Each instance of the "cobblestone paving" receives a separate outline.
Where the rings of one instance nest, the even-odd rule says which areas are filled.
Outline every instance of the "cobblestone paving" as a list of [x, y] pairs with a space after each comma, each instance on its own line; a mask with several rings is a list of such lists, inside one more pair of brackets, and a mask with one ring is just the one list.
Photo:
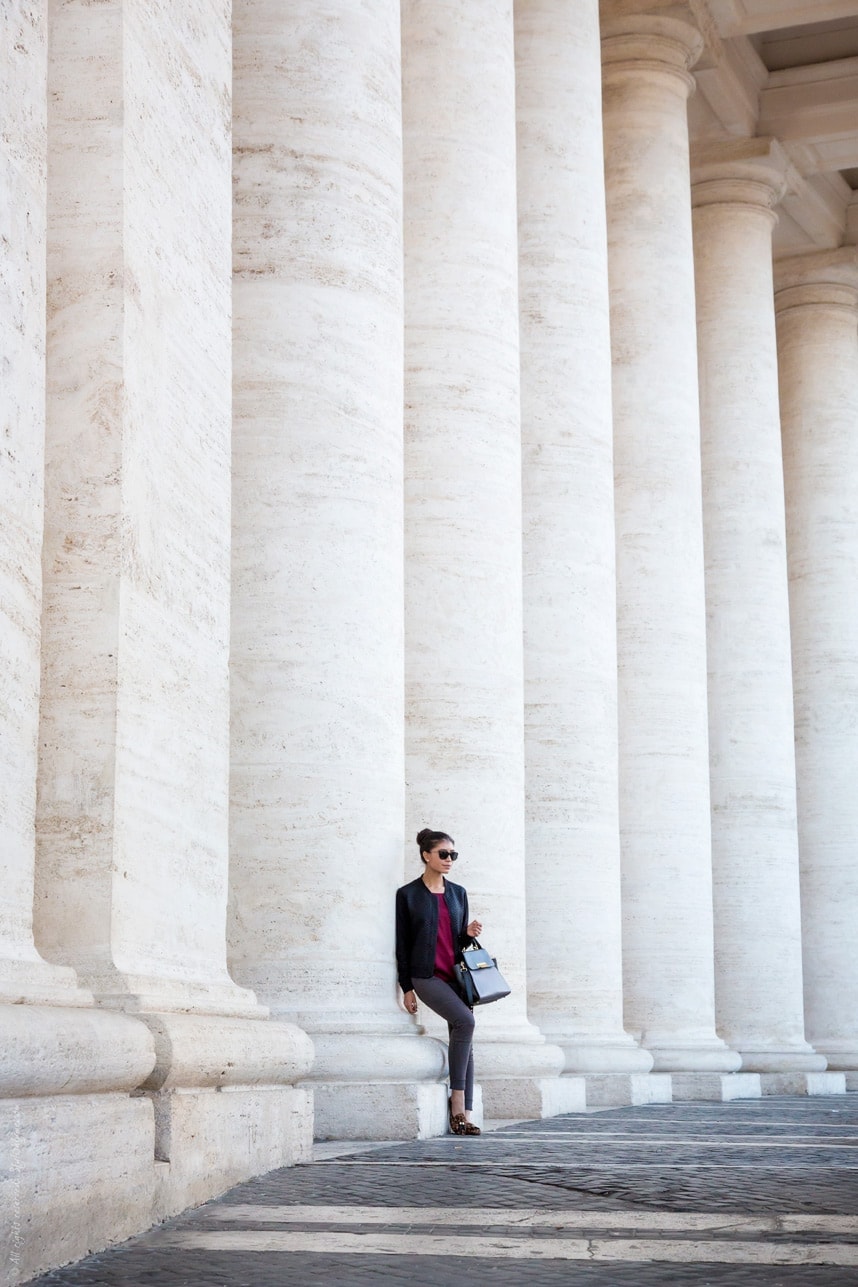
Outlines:
[[479, 1279], [498, 1287], [652, 1287], [669, 1284], [678, 1287], [858, 1287], [858, 1095], [626, 1108], [518, 1124], [475, 1139], [448, 1138], [355, 1151], [263, 1176], [124, 1245], [34, 1281], [41, 1287], [282, 1287], [294, 1284], [402, 1284], [437, 1287]]

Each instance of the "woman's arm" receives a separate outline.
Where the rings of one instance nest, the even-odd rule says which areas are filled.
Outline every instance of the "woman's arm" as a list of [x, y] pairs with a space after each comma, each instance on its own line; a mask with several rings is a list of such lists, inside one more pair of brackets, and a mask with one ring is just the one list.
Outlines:
[[464, 901], [463, 930], [460, 936], [460, 941], [459, 945], [460, 949], [466, 946], [482, 932], [482, 923], [475, 919], [469, 922], [469, 908], [467, 892], [463, 888]]
[[411, 927], [409, 913], [403, 890], [399, 889], [396, 895], [396, 955], [398, 978], [399, 985], [404, 994], [412, 991], [412, 983], [410, 968]]

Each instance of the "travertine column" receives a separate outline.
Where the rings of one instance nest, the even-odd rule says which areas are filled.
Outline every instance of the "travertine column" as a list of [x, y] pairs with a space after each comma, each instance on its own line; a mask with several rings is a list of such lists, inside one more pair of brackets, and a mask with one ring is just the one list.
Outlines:
[[421, 1038], [397, 1002], [393, 956], [395, 888], [402, 882], [403, 768], [401, 115], [399, 7], [395, 0], [304, 0], [284, 6], [265, 0], [239, 0], [235, 7], [235, 356], [232, 839], [232, 956], [236, 973], [280, 1014], [292, 1016], [314, 1035], [322, 1132], [427, 1131], [412, 1089], [381, 1091], [367, 1083], [437, 1077], [443, 1068], [437, 1045]]
[[526, 1016], [520, 429], [515, 160], [515, 97], [512, 5], [508, 0], [479, 0], [466, 7], [457, 0], [407, 0], [403, 6], [406, 340], [406, 750], [409, 832], [425, 825], [450, 829], [463, 856], [453, 876], [468, 888], [473, 912], [484, 922], [486, 941], [498, 954], [514, 995], [478, 1016], [478, 1078], [551, 1075], [562, 1067], [561, 1051], [547, 1045]]
[[123, 1015], [100, 1013], [67, 964], [46, 963], [33, 946], [33, 920], [45, 418], [46, 81], [47, 3], [13, 3], [0, 6], [0, 347], [3, 411], [0, 427], [0, 996], [0, 1283], [29, 1281], [35, 1274], [141, 1230], [152, 1222], [153, 1113], [151, 1104], [129, 1094], [149, 1073], [155, 1061], [151, 1035], [141, 1023]]
[[653, 1061], [623, 1031], [619, 829], [617, 808], [616, 645], [610, 341], [601, 108], [601, 72], [598, 0], [515, 0], [524, 563], [524, 635], [528, 972], [530, 1013], [543, 1032], [564, 1049], [567, 1071], [646, 1071]]
[[46, 136], [46, 10], [38, 5], [4, 10], [0, 30], [0, 94], [4, 123], [0, 146], [0, 164], [2, 273], [0, 277], [0, 351], [2, 355], [5, 410], [0, 451], [0, 711], [0, 923], [0, 1001], [86, 1001], [71, 970], [42, 961], [33, 944], [34, 823], [38, 724], [45, 401], [44, 384], [45, 334]]
[[[154, 1033], [158, 1062], [144, 1085], [156, 1098], [156, 1149], [171, 1166], [161, 1172], [150, 1221], [202, 1200], [237, 1179], [304, 1156], [312, 1135], [309, 1095], [290, 1086], [310, 1068], [309, 1038], [288, 1025], [267, 1023], [267, 1010], [226, 972], [229, 725], [231, 240], [230, 6], [226, 0], [116, 0], [95, 7], [83, 0], [62, 0], [51, 8], [49, 81], [47, 443], [43, 642], [36, 907], [37, 942], [50, 959], [71, 962], [104, 1006], [136, 1012]], [[230, 1088], [227, 1096], [212, 1096], [212, 1085]]]
[[834, 1068], [858, 1068], [858, 957], [854, 946], [858, 906], [858, 619], [855, 600], [858, 581], [858, 521], [855, 502], [858, 450], [858, 250], [852, 248], [779, 262], [775, 269], [792, 642], [804, 963], [805, 1020], [808, 1037]]
[[787, 188], [788, 166], [782, 150], [771, 140], [758, 139], [707, 147], [694, 156], [693, 190], [708, 646], [710, 769], [717, 1020], [719, 1033], [742, 1055], [742, 1068], [754, 1071], [822, 1070], [826, 1062], [804, 1042], [798, 842], [796, 819], [792, 684], [771, 242], [775, 206]]
[[[126, 1008], [186, 1008], [259, 1013], [253, 995], [236, 988], [226, 973], [228, 743], [230, 335], [230, 181], [227, 7], [191, 0], [167, 13], [119, 0], [94, 8], [83, 0], [72, 0], [52, 10], [49, 117], [48, 368], [45, 576], [37, 911], [39, 942], [52, 958], [70, 961], [101, 999]], [[184, 40], [187, 70], [172, 73], [172, 41]], [[198, 147], [187, 149], [187, 131], [197, 132]]]
[[612, 336], [617, 552], [620, 784], [626, 1025], [654, 1055], [656, 1069], [730, 1070], [740, 1061], [715, 1035], [706, 691], [706, 654], [697, 372], [686, 99], [694, 84], [688, 70], [703, 46], [695, 27], [674, 17], [614, 17], [614, 4], [603, 6], [604, 114]]

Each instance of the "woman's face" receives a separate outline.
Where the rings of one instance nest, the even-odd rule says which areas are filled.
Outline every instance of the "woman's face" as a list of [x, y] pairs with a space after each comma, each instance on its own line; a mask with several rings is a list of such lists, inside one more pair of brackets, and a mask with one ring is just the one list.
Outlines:
[[428, 853], [424, 853], [425, 865], [428, 870], [444, 875], [448, 874], [452, 865], [452, 860], [448, 857], [441, 857], [441, 853], [448, 854], [454, 850], [454, 843], [449, 839], [445, 839], [438, 842]]

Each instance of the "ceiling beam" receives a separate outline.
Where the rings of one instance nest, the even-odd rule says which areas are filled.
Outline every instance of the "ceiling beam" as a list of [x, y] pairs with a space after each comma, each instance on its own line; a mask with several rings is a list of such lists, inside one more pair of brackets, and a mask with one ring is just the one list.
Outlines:
[[709, 8], [722, 38], [754, 34], [759, 32], [853, 17], [858, 17], [858, 3], [854, 0], [709, 0]]
[[858, 58], [849, 58], [833, 62], [802, 67], [772, 73], [765, 88], [760, 93], [759, 132], [772, 135], [784, 141], [813, 145], [853, 139], [858, 143]]

